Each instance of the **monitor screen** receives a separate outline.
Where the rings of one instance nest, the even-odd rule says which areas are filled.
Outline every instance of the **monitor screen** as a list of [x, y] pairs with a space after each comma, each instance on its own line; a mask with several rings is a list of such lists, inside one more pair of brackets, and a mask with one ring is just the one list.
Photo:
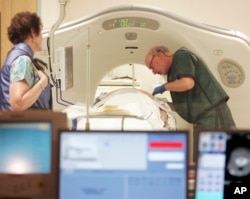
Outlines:
[[51, 152], [52, 138], [52, 126], [51, 122], [47, 121], [40, 122], [6, 122], [0, 123], [0, 130], [1, 128], [0, 137], [0, 173], [13, 174], [31, 174], [40, 173], [49, 174], [51, 171], [51, 158], [52, 150]]
[[0, 198], [20, 198], [52, 199], [56, 198], [56, 177], [58, 162], [57, 164], [58, 148], [58, 133], [59, 129], [67, 129], [67, 118], [66, 114], [59, 112], [45, 111], [37, 110], [33, 111], [29, 110], [30, 111], [16, 112], [0, 112]]
[[195, 199], [204, 199], [208, 198], [217, 199], [239, 199], [243, 198], [245, 199], [250, 198], [250, 131], [242, 130], [234, 131], [230, 130], [228, 131], [202, 131], [199, 133], [198, 146], [197, 173], [196, 178]]
[[137, 198], [150, 199], [154, 198], [161, 199], [172, 199], [174, 195], [176, 199], [187, 199], [187, 171], [188, 149], [188, 132], [129, 132], [93, 131], [89, 132], [83, 131], [61, 131], [59, 139], [59, 170], [58, 189], [59, 199], [89, 199], [93, 198], [98, 199], [139, 199]]

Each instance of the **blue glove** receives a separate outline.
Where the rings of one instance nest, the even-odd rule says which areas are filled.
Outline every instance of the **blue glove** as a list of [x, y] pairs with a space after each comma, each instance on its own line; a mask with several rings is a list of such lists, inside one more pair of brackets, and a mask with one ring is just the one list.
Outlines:
[[165, 84], [162, 85], [155, 88], [154, 89], [153, 93], [151, 94], [153, 95], [160, 94], [164, 92], [165, 90], [166, 92], [165, 85]]

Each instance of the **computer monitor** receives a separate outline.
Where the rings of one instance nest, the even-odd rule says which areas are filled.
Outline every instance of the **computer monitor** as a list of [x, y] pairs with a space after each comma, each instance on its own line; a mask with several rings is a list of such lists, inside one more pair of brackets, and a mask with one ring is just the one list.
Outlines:
[[188, 188], [187, 173], [188, 168], [187, 164], [188, 160], [188, 132], [182, 131], [165, 132], [161, 131], [156, 132], [142, 131], [124, 131], [120, 132], [116, 131], [66, 131], [60, 131], [59, 146], [58, 199], [121, 199], [136, 199], [140, 198], [145, 199], [187, 199], [187, 192]]
[[65, 114], [60, 112], [42, 111], [6, 112], [0, 112], [0, 198], [56, 198], [56, 176], [58, 148], [57, 144], [58, 138], [58, 133], [59, 129], [67, 129], [67, 118]]
[[211, 130], [209, 131], [200, 131], [198, 139], [198, 152], [196, 181], [195, 192], [195, 199], [206, 199], [210, 198], [215, 199], [246, 199], [250, 198], [250, 130]]

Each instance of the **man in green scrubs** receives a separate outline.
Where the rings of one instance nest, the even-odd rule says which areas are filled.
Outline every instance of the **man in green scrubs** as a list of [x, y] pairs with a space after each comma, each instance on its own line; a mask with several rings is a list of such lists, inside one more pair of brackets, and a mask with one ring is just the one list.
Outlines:
[[162, 85], [155, 88], [152, 94], [155, 95], [163, 92], [167, 90], [170, 91], [175, 111], [184, 119], [193, 125], [194, 143], [197, 143], [197, 132], [201, 129], [215, 129], [222, 128], [227, 129], [236, 127], [230, 110], [227, 104], [229, 97], [210, 71], [204, 61], [198, 56], [186, 48], [183, 47], [177, 50], [174, 54], [165, 46], [155, 46], [148, 51], [145, 60], [146, 65], [154, 74], [167, 75], [167, 82]]

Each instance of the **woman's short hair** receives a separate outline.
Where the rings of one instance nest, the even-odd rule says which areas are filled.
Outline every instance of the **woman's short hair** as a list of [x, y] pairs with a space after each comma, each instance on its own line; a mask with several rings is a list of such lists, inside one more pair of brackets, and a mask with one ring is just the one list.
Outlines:
[[8, 37], [10, 41], [14, 44], [16, 44], [25, 41], [32, 31], [36, 34], [39, 35], [42, 28], [42, 25], [40, 17], [35, 13], [33, 12], [26, 11], [24, 12], [20, 12], [15, 15], [11, 20], [11, 23], [9, 27], [8, 28]]

